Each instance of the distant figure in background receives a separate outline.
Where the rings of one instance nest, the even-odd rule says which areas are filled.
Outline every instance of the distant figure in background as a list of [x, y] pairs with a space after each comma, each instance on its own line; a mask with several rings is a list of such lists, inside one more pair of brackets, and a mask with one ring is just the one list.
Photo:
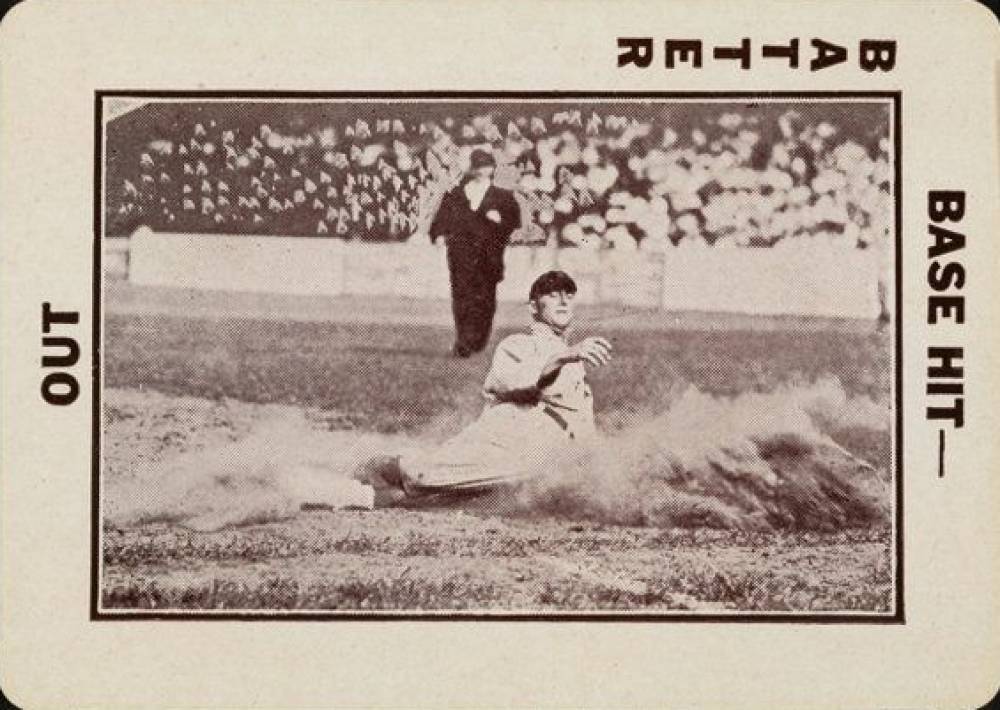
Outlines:
[[484, 349], [489, 339], [496, 307], [496, 287], [503, 277], [505, 248], [513, 231], [520, 226], [520, 210], [511, 192], [497, 187], [493, 183], [495, 163], [491, 153], [477, 149], [471, 156], [469, 173], [457, 186], [446, 193], [429, 229], [432, 242], [443, 236], [446, 242], [456, 339], [452, 351], [456, 357], [467, 357]]

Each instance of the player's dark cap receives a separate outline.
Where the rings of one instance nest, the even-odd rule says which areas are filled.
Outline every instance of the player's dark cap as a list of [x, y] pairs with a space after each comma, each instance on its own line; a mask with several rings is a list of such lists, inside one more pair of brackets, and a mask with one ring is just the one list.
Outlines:
[[495, 167], [496, 163], [492, 153], [481, 149], [478, 149], [473, 151], [470, 157], [470, 168], [474, 170], [483, 167]]
[[564, 292], [570, 294], [576, 294], [577, 290], [577, 286], [575, 282], [566, 272], [558, 270], [552, 270], [544, 273], [535, 280], [531, 286], [529, 293], [529, 301], [534, 301], [544, 295], [560, 292]]

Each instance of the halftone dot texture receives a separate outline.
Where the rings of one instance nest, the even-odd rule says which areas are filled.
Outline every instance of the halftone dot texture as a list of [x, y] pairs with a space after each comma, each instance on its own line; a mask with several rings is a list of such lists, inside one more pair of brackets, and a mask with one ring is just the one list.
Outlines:
[[280, 319], [110, 315], [104, 442], [104, 602], [110, 607], [372, 609], [597, 609], [888, 610], [891, 598], [889, 530], [890, 462], [887, 338], [870, 324], [806, 324], [796, 329], [761, 319], [714, 330], [711, 316], [663, 329], [657, 316], [609, 332], [616, 345], [616, 363], [592, 373], [602, 443], [555, 462], [543, 451], [514, 452], [511, 459], [540, 462], [538, 479], [492, 496], [435, 500], [383, 510], [301, 510], [304, 503], [357, 504], [352, 487], [339, 485], [369, 457], [435, 446], [477, 416], [485, 359], [453, 360], [444, 353], [451, 337], [447, 324], [419, 325], [415, 312], [409, 325], [287, 321]]
[[373, 241], [398, 241], [423, 234], [441, 196], [466, 170], [473, 151], [489, 152], [497, 162], [496, 184], [516, 191], [525, 225], [514, 241], [549, 241], [578, 247], [659, 250], [687, 242], [735, 246], [768, 246], [813, 239], [863, 248], [880, 245], [889, 232], [892, 209], [892, 174], [888, 103], [870, 102], [682, 102], [663, 100], [636, 102], [346, 102], [155, 102], [116, 117], [108, 123], [106, 230], [111, 235], [131, 233], [139, 224], [164, 232], [324, 236]]
[[[477, 417], [486, 360], [448, 358], [451, 335], [447, 306], [392, 297], [324, 302], [244, 294], [156, 293], [114, 284], [104, 324], [103, 603], [108, 608], [407, 610], [700, 610], [889, 611], [892, 598], [890, 340], [875, 323], [832, 319], [670, 314], [607, 306], [584, 308], [577, 337], [598, 333], [613, 339], [615, 362], [591, 373], [600, 440], [574, 451], [516, 451], [511, 457], [538, 474], [521, 485], [485, 496], [418, 501], [375, 511], [351, 474], [372, 457], [434, 447]], [[516, 191], [524, 225], [513, 240], [602, 253], [627, 251], [667, 260], [684, 248], [779, 250], [810, 244], [888, 254], [893, 192], [888, 105], [874, 102], [577, 102], [155, 102], [118, 116], [108, 124], [106, 232], [115, 237], [145, 225], [158, 232], [305, 236], [366, 241], [421, 240], [441, 194], [459, 179], [474, 148], [489, 150], [497, 160], [496, 183]], [[524, 324], [523, 308], [501, 313], [492, 342]]]

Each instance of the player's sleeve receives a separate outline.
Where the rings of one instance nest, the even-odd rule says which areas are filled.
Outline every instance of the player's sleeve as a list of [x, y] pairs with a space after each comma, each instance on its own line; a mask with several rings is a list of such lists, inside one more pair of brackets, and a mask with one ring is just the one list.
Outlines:
[[485, 383], [485, 391], [502, 401], [527, 402], [537, 401], [540, 394], [538, 384], [546, 359], [527, 335], [512, 335], [501, 341], [495, 352], [492, 364]]

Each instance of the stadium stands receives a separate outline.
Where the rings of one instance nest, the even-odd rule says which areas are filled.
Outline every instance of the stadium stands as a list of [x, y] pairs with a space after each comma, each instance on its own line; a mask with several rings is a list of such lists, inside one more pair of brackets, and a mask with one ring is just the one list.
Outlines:
[[753, 247], [792, 246], [807, 239], [863, 248], [887, 235], [891, 216], [892, 169], [886, 132], [870, 131], [864, 139], [838, 125], [837, 118], [818, 118], [787, 107], [781, 111], [715, 110], [683, 125], [600, 104], [553, 106], [516, 115], [491, 113], [421, 117], [394, 115], [391, 103], [356, 113], [356, 117], [308, 123], [275, 120], [246, 123], [193, 114], [148, 130], [139, 142], [119, 149], [107, 173], [106, 234], [123, 236], [142, 224], [163, 232], [312, 236], [381, 241], [420, 239], [442, 193], [458, 179], [469, 153], [476, 147], [491, 148], [500, 163], [497, 181], [516, 190], [526, 227], [514, 236], [517, 241], [599, 249], [662, 251], [677, 246]]

